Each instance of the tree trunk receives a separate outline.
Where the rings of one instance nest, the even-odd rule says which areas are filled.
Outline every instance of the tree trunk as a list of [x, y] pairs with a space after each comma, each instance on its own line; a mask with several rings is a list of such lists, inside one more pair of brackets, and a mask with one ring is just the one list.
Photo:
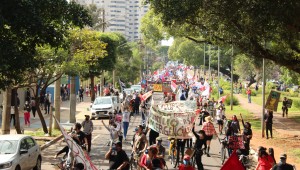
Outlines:
[[21, 134], [20, 121], [19, 114], [20, 116], [19, 108], [20, 106], [18, 104], [18, 97], [17, 92], [18, 88], [14, 88], [13, 90], [12, 88], [12, 95], [14, 102], [12, 103], [14, 103], [13, 107], [14, 105], [15, 119], [15, 129], [17, 133], [17, 134]]
[[[61, 78], [59, 78], [59, 79], [55, 81], [55, 86], [54, 93], [55, 91], [54, 100], [55, 116], [58, 121], [59, 123], [60, 121], [60, 101], [61, 103], [60, 96], [60, 92], [61, 86], [60, 88], [61, 82]], [[54, 121], [54, 129], [59, 129], [59, 125], [55, 122], [57, 121]]]
[[76, 121], [76, 100], [75, 85], [75, 77], [71, 76], [73, 77], [70, 77], [70, 123], [75, 123]]
[[[100, 95], [103, 96], [104, 86], [104, 71], [102, 71], [100, 85]], [[93, 101], [92, 99], [91, 101]]]
[[[43, 115], [40, 109], [40, 99], [38, 91], [38, 86], [36, 86], [36, 92], [35, 96], [36, 102], [36, 109], [38, 110], [36, 110], [41, 122], [42, 127], [45, 134], [48, 134], [48, 131], [46, 123]], [[39, 92], [42, 93], [40, 92], [45, 91], [45, 89], [43, 89]]]
[[3, 105], [2, 122], [2, 127], [1, 129], [2, 135], [5, 134], [10, 134], [10, 125], [11, 109], [11, 88], [9, 87], [4, 91], [3, 96]]
[[94, 101], [95, 100], [95, 96], [94, 83], [94, 75], [90, 75], [91, 85], [91, 101]]

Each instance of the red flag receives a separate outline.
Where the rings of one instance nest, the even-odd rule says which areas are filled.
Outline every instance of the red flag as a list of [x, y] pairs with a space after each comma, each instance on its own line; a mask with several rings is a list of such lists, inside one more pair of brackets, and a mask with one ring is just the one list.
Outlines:
[[237, 156], [236, 150], [234, 150], [230, 157], [228, 159], [221, 168], [220, 170], [233, 170], [231, 169], [238, 170], [243, 170], [245, 169], [242, 164], [239, 160], [238, 155]]
[[223, 96], [221, 97], [220, 97], [218, 101], [220, 102], [221, 100], [224, 104], [225, 99], [226, 101], [227, 96]]
[[176, 80], [172, 80], [171, 83], [171, 88], [173, 92], [175, 92], [177, 87], [176, 82]]
[[152, 95], [152, 91], [150, 91], [146, 93], [141, 96], [141, 100], [144, 101]]

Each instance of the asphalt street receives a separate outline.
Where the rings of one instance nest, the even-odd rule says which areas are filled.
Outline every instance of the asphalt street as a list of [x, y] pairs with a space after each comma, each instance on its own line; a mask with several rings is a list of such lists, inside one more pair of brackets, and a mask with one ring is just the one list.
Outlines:
[[[92, 150], [90, 154], [91, 159], [94, 164], [99, 170], [102, 169], [104, 170], [108, 169], [108, 161], [104, 159], [104, 155], [110, 148], [106, 145], [109, 139], [109, 133], [102, 125], [100, 120], [93, 120], [95, 128], [92, 139]], [[42, 169], [48, 170], [55, 169], [60, 169], [50, 164], [59, 163], [59, 159], [54, 159], [54, 155], [67, 144], [59, 141], [43, 151], [42, 155], [43, 157], [42, 165]], [[211, 146], [211, 157], [207, 157], [205, 154], [202, 158], [205, 169], [210, 170], [215, 170], [220, 169], [221, 165], [219, 150], [220, 152], [220, 145], [217, 139], [213, 139]], [[131, 120], [127, 139], [132, 139], [134, 132], [134, 128], [142, 122], [140, 116], [136, 116], [131, 118]], [[131, 152], [131, 145], [129, 140], [123, 142], [123, 148], [129, 156]], [[166, 136], [162, 136], [163, 138], [163, 145], [168, 149], [169, 143]], [[172, 170], [178, 168], [173, 168], [173, 165], [171, 165], [167, 155], [165, 159], [167, 162], [168, 169]], [[77, 123], [83, 121], [84, 113], [80, 113], [81, 115], [75, 116], [83, 119], [77, 119]], [[196, 127], [196, 131], [200, 129], [200, 127]], [[106, 123], [109, 122], [105, 119]]]

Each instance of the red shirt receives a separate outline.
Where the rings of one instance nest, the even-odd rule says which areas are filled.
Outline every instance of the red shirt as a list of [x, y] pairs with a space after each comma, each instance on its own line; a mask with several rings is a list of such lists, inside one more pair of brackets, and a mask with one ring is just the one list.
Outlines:
[[246, 94], [249, 94], [247, 95], [251, 94], [251, 90], [250, 89], [246, 91]]
[[195, 168], [191, 166], [190, 165], [186, 166], [184, 164], [180, 164], [182, 165], [179, 165], [179, 168], [178, 166], [179, 170], [195, 170]]
[[258, 170], [270, 170], [272, 167], [274, 163], [274, 162], [273, 158], [269, 155], [266, 156], [258, 158]]
[[209, 136], [213, 136], [215, 133], [216, 135], [216, 133], [215, 129], [212, 123], [210, 122], [204, 122], [202, 128], [202, 130], [204, 130], [206, 135]]

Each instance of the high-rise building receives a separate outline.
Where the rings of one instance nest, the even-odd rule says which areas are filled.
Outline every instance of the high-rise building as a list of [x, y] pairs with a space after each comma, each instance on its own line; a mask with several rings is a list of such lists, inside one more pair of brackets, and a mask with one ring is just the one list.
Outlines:
[[141, 0], [75, 0], [75, 2], [76, 2], [83, 5], [88, 5], [93, 4], [97, 6], [97, 8], [103, 9], [104, 13], [104, 16], [103, 16], [106, 27], [105, 26], [105, 31], [118, 32], [122, 33], [126, 38], [129, 41], [135, 41], [140, 39], [141, 35], [139, 30], [142, 18], [149, 8], [149, 5], [144, 5]]

